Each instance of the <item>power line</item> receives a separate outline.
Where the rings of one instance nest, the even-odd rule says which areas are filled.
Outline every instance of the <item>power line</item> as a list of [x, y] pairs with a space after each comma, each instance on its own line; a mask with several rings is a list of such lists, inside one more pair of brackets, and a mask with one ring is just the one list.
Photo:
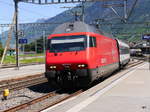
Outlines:
[[[146, 22], [136, 22], [122, 23], [116, 23], [118, 24], [110, 23], [102, 23], [98, 25], [101, 25], [107, 26], [116, 25], [143, 25], [150, 26], [150, 22], [148, 21], [149, 22], [144, 21]], [[63, 24], [60, 22], [50, 22], [52, 23], [48, 22], [50, 23], [21, 23], [18, 25], [23, 26], [43, 26], [41, 25], [45, 26], [53, 24]], [[12, 26], [12, 24], [0, 24], [0, 27], [7, 27]], [[90, 24], [93, 25], [95, 24]]]
[[124, 1], [122, 0], [21, 0], [18, 2], [22, 2], [34, 4], [45, 5], [52, 4], [56, 4], [69, 3], [73, 3], [86, 2], [94, 2], [98, 1], [99, 2], [112, 1]]

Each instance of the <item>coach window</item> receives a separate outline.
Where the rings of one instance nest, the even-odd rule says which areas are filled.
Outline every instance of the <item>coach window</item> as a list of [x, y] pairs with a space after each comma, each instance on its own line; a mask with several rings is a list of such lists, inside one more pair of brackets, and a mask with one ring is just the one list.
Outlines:
[[96, 38], [94, 37], [90, 37], [89, 46], [90, 47], [96, 47]]
[[128, 54], [129, 52], [129, 48], [127, 47], [121, 47], [120, 49], [120, 53], [123, 54]]

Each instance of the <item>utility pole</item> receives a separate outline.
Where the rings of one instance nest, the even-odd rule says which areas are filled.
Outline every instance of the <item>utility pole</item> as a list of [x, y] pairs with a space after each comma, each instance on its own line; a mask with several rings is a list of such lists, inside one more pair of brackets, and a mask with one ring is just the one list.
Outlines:
[[37, 32], [34, 28], [35, 31], [34, 32], [35, 42], [34, 40], [35, 46], [35, 52], [37, 55], [37, 51], [38, 39], [36, 37]]
[[46, 51], [45, 47], [46, 39], [45, 40], [46, 35], [44, 30], [43, 33], [43, 51], [45, 55], [45, 49]]
[[23, 46], [22, 45], [23, 49], [23, 56], [25, 53], [25, 44], [22, 44]]
[[35, 39], [35, 52], [37, 55], [37, 39]]
[[124, 0], [124, 18], [126, 21], [127, 17], [127, 0]]
[[82, 20], [84, 23], [84, 12], [85, 14], [84, 6], [84, 2], [82, 2], [82, 7], [81, 5], [82, 9]]
[[19, 40], [18, 37], [18, 4], [19, 0], [14, 0], [15, 8], [15, 15], [16, 13], [15, 20], [15, 30], [16, 44], [16, 66], [19, 71], [19, 50], [18, 45], [19, 47], [18, 43], [19, 45], [18, 40]]

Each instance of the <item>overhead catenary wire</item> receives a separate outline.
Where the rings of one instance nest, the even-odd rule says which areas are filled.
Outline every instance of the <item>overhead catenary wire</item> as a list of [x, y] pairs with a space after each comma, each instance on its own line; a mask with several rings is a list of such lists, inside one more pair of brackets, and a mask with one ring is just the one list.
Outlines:
[[127, 19], [129, 19], [129, 18], [133, 12], [134, 11], [134, 7], [135, 7], [138, 1], [139, 0], [135, 0], [133, 5], [132, 6], [131, 10], [129, 11]]
[[[28, 9], [24, 8], [18, 8], [21, 9], [23, 11], [37, 15], [43, 16], [46, 17], [48, 17], [42, 14]], [[12, 7], [14, 7], [14, 4], [1, 0], [0, 1], [0, 5], [1, 3], [7, 5], [8, 5]], [[2, 20], [6, 21], [6, 19], [4, 18], [0, 18]], [[25, 21], [24, 19], [23, 21]]]
[[20, 2], [28, 3], [42, 5], [56, 4], [70, 3], [74, 3], [85, 2], [99, 2], [112, 1], [124, 1], [122, 0], [20, 0]]
[[[18, 25], [23, 26], [29, 26], [27, 25], [32, 26], [42, 26], [54, 24], [63, 24], [60, 22], [44, 22], [46, 23], [42, 22], [44, 23], [21, 23]], [[117, 25], [143, 25], [150, 26], [150, 21], [147, 21], [143, 22], [135, 22], [121, 23], [117, 23]], [[99, 25], [110, 26], [108, 25], [112, 26], [110, 25], [116, 25], [113, 23], [100, 23]], [[0, 24], [0, 27], [7, 27], [12, 26], [12, 24]], [[92, 25], [94, 24], [89, 24]]]

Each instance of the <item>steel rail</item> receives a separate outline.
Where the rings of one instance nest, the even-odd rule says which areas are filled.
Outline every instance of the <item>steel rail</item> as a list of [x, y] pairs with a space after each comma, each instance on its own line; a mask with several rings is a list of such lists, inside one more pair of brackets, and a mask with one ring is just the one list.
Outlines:
[[[8, 64], [10, 65], [6, 64], [2, 64], [4, 65], [0, 66], [0, 69], [6, 68], [10, 68], [15, 67], [15, 64]], [[40, 62], [38, 63], [32, 63], [28, 64], [20, 63], [20, 66], [27, 66], [32, 65], [43, 64], [45, 63]]]
[[51, 92], [45, 95], [38, 98], [32, 100], [26, 103], [22, 104], [19, 105], [6, 110], [3, 112], [14, 112], [22, 109], [34, 104], [41, 101], [53, 96], [54, 96], [58, 95], [56, 94], [56, 90], [55, 92]]
[[[44, 74], [42, 77], [42, 73], [41, 75], [40, 73], [38, 77], [37, 75], [35, 79], [33, 75], [33, 78], [27, 79], [29, 78], [23, 79], [22, 78], [15, 81], [16, 82], [10, 82], [9, 84], [9, 81], [3, 82], [2, 83], [4, 84], [0, 84], [3, 86], [0, 86], [0, 93], [2, 93], [4, 89], [9, 89], [11, 91], [17, 90], [27, 87], [43, 83], [47, 82], [47, 80], [44, 76]], [[124, 69], [129, 66], [136, 65], [141, 63], [141, 61], [139, 61], [137, 62], [129, 63]], [[20, 80], [24, 80], [22, 81], [20, 81]], [[143, 58], [142, 60], [144, 60]]]
[[[57, 95], [56, 92], [52, 92], [50, 93], [49, 93], [43, 96], [32, 100], [26, 103], [13, 107], [4, 111], [5, 112], [12, 112], [17, 111], [22, 109], [26, 109], [25, 108], [37, 103], [41, 103], [39, 102], [46, 100], [47, 98], [51, 98], [52, 96], [56, 96]], [[46, 110], [44, 109], [46, 109], [61, 102], [77, 95], [83, 92], [83, 90], [80, 90], [68, 96], [66, 96], [62, 98], [58, 99], [51, 103], [46, 103], [45, 105], [47, 106], [43, 108], [41, 106], [42, 109], [38, 111]], [[125, 67], [126, 68], [122, 70], [124, 70], [137, 65], [143, 63], [143, 61], [137, 61], [139, 62], [134, 62], [129, 64]]]
[[[42, 74], [39, 74], [39, 76], [34, 76], [36, 77], [32, 76], [34, 77], [29, 79], [27, 77], [26, 79], [20, 78], [20, 80], [18, 79], [14, 82], [15, 81], [11, 82], [7, 81], [1, 82], [4, 84], [0, 84], [3, 86], [0, 86], [0, 93], [2, 93], [4, 89], [9, 89], [11, 91], [17, 90], [27, 87], [43, 83], [47, 82], [47, 80], [44, 76], [44, 74], [42, 77]], [[129, 66], [136, 65], [141, 63], [141, 61], [139, 61], [137, 62], [129, 63], [124, 69]], [[142, 60], [144, 60], [143, 57]], [[20, 81], [21, 80], [23, 81]]]
[[9, 80], [4, 80], [0, 81], [0, 87], [4, 85], [17, 82], [21, 81], [28, 80], [35, 78], [44, 76], [44, 73], [38, 73], [40, 74], [36, 74], [32, 75], [34, 74], [26, 76], [17, 78], [7, 79]]
[[[47, 94], [43, 96], [32, 100], [26, 103], [19, 105], [15, 107], [13, 107], [4, 111], [5, 112], [12, 112], [17, 111], [22, 109], [26, 109], [25, 108], [37, 103], [41, 102], [42, 101], [48, 99], [46, 98], [50, 98], [57, 95], [56, 92], [57, 91], [53, 92]], [[41, 111], [49, 107], [50, 106], [52, 106], [61, 102], [70, 98], [83, 92], [84, 91], [80, 90], [76, 92], [72, 94], [71, 94], [68, 96], [66, 96], [51, 103], [46, 106], [47, 107], [40, 110]], [[56, 90], [59, 91], [60, 91], [60, 89]], [[41, 106], [40, 108], [42, 108]]]
[[[46, 108], [39, 110], [41, 111], [46, 110], [46, 109], [51, 107], [69, 98], [77, 95], [83, 92], [84, 91], [79, 90], [81, 91], [76, 92], [78, 93], [73, 93], [73, 95], [71, 96], [69, 96], [60, 100], [59, 102], [59, 100], [52, 103], [47, 106], [46, 107]], [[124, 70], [130, 68], [131, 67], [133, 67], [139, 64], [143, 63], [143, 61], [141, 61], [134, 63], [130, 63], [130, 65], [129, 63], [130, 67], [128, 65], [128, 68], [126, 66], [126, 68], [122, 70]]]
[[143, 63], [143, 61], [139, 61], [137, 62], [131, 63], [124, 67], [123, 70], [127, 69], [131, 67], [133, 67], [142, 63]]
[[47, 82], [47, 79], [43, 76], [39, 77], [38, 77], [25, 80], [21, 81], [17, 81], [12, 83], [8, 83], [4, 85], [0, 86], [0, 95], [4, 90], [5, 89], [9, 89], [11, 91], [19, 90], [23, 88], [29, 87], [35, 85]]
[[82, 93], [83, 91], [84, 90], [80, 90], [70, 95], [55, 101], [56, 102], [52, 102], [52, 103], [47, 105], [45, 108], [40, 110], [40, 112], [44, 110], [57, 104], [62, 102], [63, 101], [64, 101], [72, 97], [77, 96], [77, 95]]

